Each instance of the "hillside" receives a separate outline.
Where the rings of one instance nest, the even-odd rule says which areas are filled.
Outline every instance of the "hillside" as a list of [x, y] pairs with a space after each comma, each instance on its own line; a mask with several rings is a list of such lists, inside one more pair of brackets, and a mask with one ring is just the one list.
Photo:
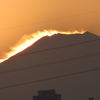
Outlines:
[[[100, 55], [93, 56], [89, 57], [82, 57], [77, 59], [73, 59], [73, 58], [82, 56], [87, 55], [89, 55], [100, 52], [100, 40], [96, 41], [90, 41], [100, 38], [100, 37], [97, 36], [89, 32], [84, 33], [86, 34], [79, 35], [81, 34], [73, 35], [60, 35], [62, 34], [55, 35], [51, 37], [45, 37], [41, 39], [33, 45], [22, 52], [13, 57], [1, 64], [0, 65], [0, 72], [10, 70], [22, 68], [24, 69], [20, 70], [15, 70], [9, 73], [9, 72], [0, 75], [0, 79], [2, 80], [0, 83], [0, 87], [8, 86], [10, 85], [39, 80], [47, 78], [54, 77], [66, 74], [74, 73], [86, 70], [97, 68], [100, 66]], [[31, 100], [31, 97], [36, 92], [41, 89], [55, 89], [60, 92], [59, 93], [63, 94], [64, 98], [72, 100], [72, 99], [77, 98], [82, 100], [85, 98], [82, 98], [82, 97], [84, 93], [85, 97], [91, 96], [95, 96], [100, 99], [99, 93], [100, 89], [99, 85], [100, 83], [98, 79], [100, 75], [99, 71], [93, 71], [95, 72], [91, 72], [83, 74], [61, 78], [40, 83], [31, 84], [17, 87], [10, 88], [2, 90], [0, 90], [0, 94], [2, 95], [0, 98], [4, 98], [4, 100], [5, 100], [10, 97], [11, 99], [9, 100]], [[70, 97], [67, 95], [71, 95], [71, 92], [74, 96]], [[60, 63], [61, 60], [66, 60], [61, 62]], [[67, 47], [62, 47], [61, 46], [65, 46]], [[11, 90], [10, 91], [10, 92], [7, 91]], [[52, 49], [55, 48], [57, 49]]]

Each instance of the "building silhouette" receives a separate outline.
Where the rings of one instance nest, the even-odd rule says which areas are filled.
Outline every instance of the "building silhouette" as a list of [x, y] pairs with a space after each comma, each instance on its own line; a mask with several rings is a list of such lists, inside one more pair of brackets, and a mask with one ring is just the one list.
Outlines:
[[89, 98], [89, 100], [94, 100], [94, 97], [90, 97], [92, 98]]
[[33, 100], [61, 100], [61, 94], [56, 94], [55, 90], [40, 90], [39, 92], [38, 90], [38, 95], [37, 96], [33, 96]]

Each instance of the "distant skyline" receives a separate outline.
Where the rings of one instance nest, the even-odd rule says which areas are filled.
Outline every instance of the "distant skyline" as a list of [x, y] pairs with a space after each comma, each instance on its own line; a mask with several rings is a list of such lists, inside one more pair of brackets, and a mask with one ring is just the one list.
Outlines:
[[[1, 0], [0, 3], [0, 43], [1, 43], [0, 47], [0, 51], [1, 53], [4, 52], [9, 51], [9, 48], [15, 45], [20, 39], [22, 37], [26, 34], [30, 34], [37, 31], [41, 31], [45, 29], [53, 29], [65, 31], [69, 31], [77, 29], [78, 30], [82, 29], [87, 30], [95, 34], [100, 36], [100, 32], [99, 28], [100, 24], [100, 14], [99, 9], [100, 11], [100, 5], [99, 7], [100, 1], [98, 0], [94, 0], [90, 1], [86, 0], [81, 1], [79, 0], [72, 0], [68, 1], [64, 0], [34, 0], [36, 1], [32, 0]], [[69, 17], [69, 18], [63, 18], [65, 17]], [[90, 13], [93, 12], [95, 13]], [[84, 14], [87, 13], [89, 14]], [[72, 17], [69, 16], [74, 16]], [[59, 20], [54, 20], [57, 19]], [[21, 26], [23, 27], [18, 27]], [[81, 15], [82, 14], [84, 15]], [[32, 24], [34, 25], [31, 25]]]

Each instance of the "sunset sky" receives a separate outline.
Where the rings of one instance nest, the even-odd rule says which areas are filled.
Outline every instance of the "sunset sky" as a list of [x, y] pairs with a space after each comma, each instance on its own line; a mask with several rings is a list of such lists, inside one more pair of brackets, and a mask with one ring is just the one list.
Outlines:
[[[45, 29], [53, 29], [67, 31], [73, 30], [75, 29], [80, 30], [81, 28], [89, 31], [95, 34], [100, 35], [99, 29], [100, 21], [100, 11], [99, 13], [100, 7], [100, 1], [98, 0], [91, 0], [93, 1], [87, 0], [69, 0], [71, 1], [65, 0], [0, 0], [0, 44], [1, 42], [0, 48], [0, 52], [7, 51], [9, 47], [10, 47], [16, 44], [21, 37], [26, 34], [30, 34], [37, 31], [41, 31]], [[69, 17], [72, 16], [74, 17]], [[89, 14], [86, 14], [87, 13]], [[81, 15], [82, 14], [84, 15]]]
[[[53, 89], [57, 90], [57, 93], [62, 93], [62, 100], [88, 100], [88, 98], [93, 96], [97, 98], [96, 100], [100, 100], [100, 79], [99, 81], [100, 74], [99, 70], [100, 62], [100, 40], [94, 40], [100, 37], [100, 0], [0, 0], [0, 61], [4, 56], [5, 52], [9, 52], [11, 47], [15, 46], [21, 42], [21, 39], [26, 40], [27, 36], [31, 37], [34, 32], [34, 34], [38, 31], [40, 31], [52, 29], [62, 31], [72, 31], [77, 30], [81, 31], [83, 29], [89, 31], [84, 34], [66, 35], [56, 35], [50, 38], [46, 37], [37, 42], [29, 48], [23, 52], [19, 53], [25, 56], [18, 55], [11, 58], [3, 63], [0, 63], [0, 80], [1, 78], [0, 85], [0, 100], [7, 100], [9, 97], [9, 100], [32, 100], [31, 96], [37, 94], [37, 91], [41, 89]], [[65, 74], [69, 74], [72, 76], [64, 77], [57, 79], [49, 80], [38, 83], [23, 85], [16, 87], [9, 87], [17, 84], [21, 84], [27, 82], [35, 81], [59, 76]], [[74, 73], [95, 69], [95, 68], [99, 68], [98, 70], [90, 71], [89, 72], [75, 75], [70, 74]], [[47, 49], [59, 47], [64, 46], [66, 47], [53, 50], [49, 50]], [[40, 52], [32, 54], [30, 53], [42, 50], [47, 50], [46, 52]], [[50, 62], [59, 62], [52, 65], [49, 65]], [[26, 70], [20, 70], [20, 68], [26, 68]], [[65, 62], [60, 63], [59, 64], [60, 60]], [[90, 40], [92, 42], [86, 42]], [[96, 52], [99, 55], [95, 55]], [[67, 61], [63, 60], [67, 58]], [[39, 65], [41, 67], [35, 67]], [[27, 53], [31, 54], [25, 55]], [[31, 69], [27, 69], [30, 67]], [[65, 46], [68, 45], [68, 47]]]
[[37, 31], [41, 31], [45, 29], [53, 29], [67, 31], [73, 30], [78, 29], [76, 30], [84, 29], [89, 31], [97, 35], [100, 35], [99, 27], [100, 23], [100, 1], [98, 0], [91, 0], [93, 1], [87, 0], [69, 0], [71, 1], [65, 0], [0, 0], [0, 44], [1, 42], [0, 49], [1, 55], [3, 51], [4, 52], [8, 51], [10, 47], [14, 46], [20, 39], [23, 35], [28, 34], [30, 34]]

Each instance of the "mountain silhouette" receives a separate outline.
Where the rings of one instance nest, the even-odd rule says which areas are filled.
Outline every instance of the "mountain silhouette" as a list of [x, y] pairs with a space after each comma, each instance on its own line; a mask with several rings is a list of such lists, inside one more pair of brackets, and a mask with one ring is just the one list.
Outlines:
[[[7, 71], [7, 73], [1, 74], [0, 78], [2, 81], [0, 82], [0, 86], [2, 87], [21, 83], [30, 81], [35, 80], [40, 80], [46, 78], [54, 77], [66, 74], [78, 72], [91, 69], [98, 68], [100, 65], [100, 55], [83, 57], [85, 56], [83, 55], [89, 55], [94, 54], [100, 52], [100, 40], [95, 41], [91, 41], [93, 40], [100, 39], [100, 37], [93, 34], [89, 32], [87, 32], [83, 34], [65, 35], [58, 34], [51, 37], [44, 37], [28, 48], [4, 62], [0, 64], [0, 73], [4, 71]], [[99, 92], [90, 92], [92, 87], [93, 91], [100, 90], [100, 88], [98, 88], [100, 83], [97, 78], [99, 78], [100, 74], [98, 73], [93, 73], [95, 72], [88, 74], [89, 73], [74, 76], [65, 80], [64, 78], [56, 80], [44, 82], [40, 84], [38, 83], [34, 85], [34, 84], [12, 88], [10, 89], [12, 90], [10, 93], [4, 92], [5, 94], [0, 93], [3, 95], [7, 95], [8, 96], [3, 96], [4, 100], [8, 98], [10, 94], [15, 95], [11, 97], [12, 99], [17, 100], [15, 97], [19, 96], [21, 99], [28, 100], [29, 95], [38, 90], [39, 89], [50, 89], [54, 88], [63, 93], [63, 97], [67, 99], [65, 92], [69, 94], [73, 91], [73, 95], [75, 96], [69, 98], [74, 99], [76, 94], [80, 99], [82, 95], [79, 96], [80, 90], [82, 94], [83, 93], [87, 93], [87, 97], [88, 96], [92, 93], [97, 97]], [[27, 94], [26, 98], [23, 97], [20, 92], [23, 92], [23, 96]], [[8, 70], [12, 70], [14, 71], [10, 72]], [[16, 70], [19, 69], [22, 68], [22, 70]], [[88, 88], [88, 91], [84, 90]], [[76, 90], [78, 92], [74, 93]], [[97, 88], [94, 86], [95, 84]], [[21, 90], [19, 89], [24, 88]], [[63, 48], [57, 48], [59, 47]], [[66, 46], [64, 47], [61, 46]], [[55, 48], [57, 49], [52, 49]], [[78, 59], [76, 58], [79, 57]], [[55, 62], [57, 63], [52, 63]]]

